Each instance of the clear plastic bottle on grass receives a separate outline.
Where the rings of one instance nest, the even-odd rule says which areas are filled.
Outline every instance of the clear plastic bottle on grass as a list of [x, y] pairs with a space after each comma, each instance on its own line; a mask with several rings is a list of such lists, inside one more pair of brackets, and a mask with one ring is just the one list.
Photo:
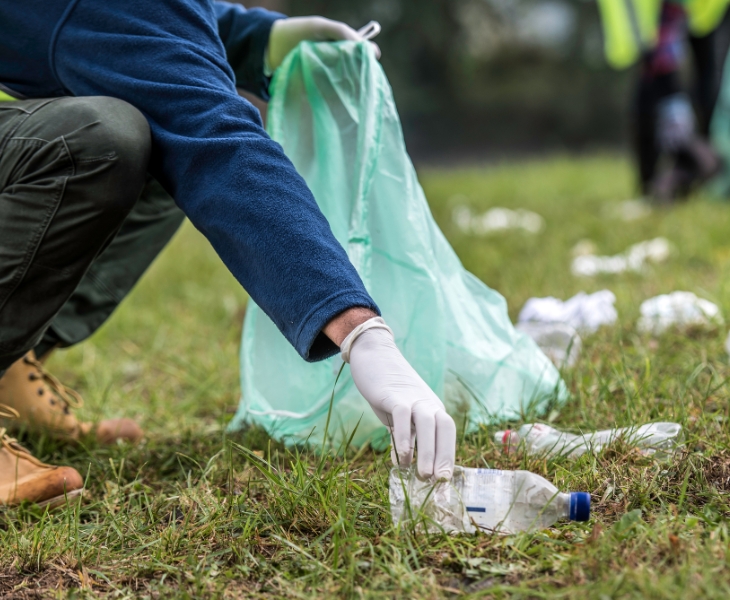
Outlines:
[[568, 367], [574, 367], [580, 355], [582, 344], [581, 338], [575, 329], [566, 323], [549, 323], [533, 321], [517, 322], [515, 328], [531, 337], [550, 360], [559, 368]]
[[527, 453], [549, 456], [564, 456], [577, 457], [589, 451], [596, 452], [620, 438], [626, 443], [637, 447], [644, 455], [661, 457], [671, 455], [682, 441], [682, 426], [675, 423], [660, 422], [630, 427], [605, 430], [580, 434], [570, 434], [543, 424], [526, 424], [515, 430], [498, 431], [494, 437], [496, 444], [503, 445], [506, 451], [515, 451], [523, 445]]
[[590, 514], [590, 494], [583, 492], [562, 493], [545, 478], [527, 471], [507, 471], [456, 467], [451, 481], [436, 482], [420, 480], [414, 468], [405, 469], [393, 468], [390, 475], [390, 495], [391, 513], [395, 523], [411, 520], [426, 527], [429, 532], [463, 532], [472, 533], [478, 530], [490, 533], [510, 534], [547, 528], [561, 519], [587, 521]]

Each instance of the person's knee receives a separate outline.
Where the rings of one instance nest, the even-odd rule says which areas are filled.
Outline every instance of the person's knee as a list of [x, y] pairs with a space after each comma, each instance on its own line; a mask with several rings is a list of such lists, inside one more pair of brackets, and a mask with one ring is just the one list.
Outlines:
[[121, 160], [138, 163], [142, 170], [146, 172], [151, 146], [149, 125], [145, 117], [137, 108], [122, 100], [109, 97], [91, 97], [80, 99], [89, 104], [87, 110], [94, 123], [99, 126], [93, 130], [94, 139], [102, 145], [104, 140], [111, 140], [113, 144], [113, 151]]
[[71, 99], [73, 103], [67, 103], [65, 117], [67, 126], [72, 129], [63, 136], [77, 170], [87, 169], [94, 174], [103, 190], [98, 196], [100, 202], [105, 202], [111, 210], [128, 212], [136, 202], [145, 183], [151, 149], [151, 140], [148, 122], [141, 112], [127, 102], [112, 97], [85, 97]]

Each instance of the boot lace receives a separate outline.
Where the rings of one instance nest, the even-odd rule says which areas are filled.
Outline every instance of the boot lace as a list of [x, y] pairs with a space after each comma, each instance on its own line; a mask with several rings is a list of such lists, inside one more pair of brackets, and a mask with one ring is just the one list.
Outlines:
[[[14, 408], [1, 404], [0, 405], [0, 419], [15, 419], [19, 417], [19, 413]], [[11, 444], [17, 441], [16, 440], [7, 436], [6, 433], [7, 429], [4, 427], [0, 427], [0, 441]]]
[[75, 409], [83, 407], [83, 399], [78, 392], [65, 386], [54, 376], [46, 371], [42, 363], [30, 355], [26, 355], [23, 359], [25, 363], [32, 366], [40, 373], [40, 377], [43, 381], [64, 404], [67, 413], [69, 409]]
[[[22, 452], [23, 459], [39, 466], [46, 466], [32, 455], [28, 450], [18, 443], [18, 440], [7, 435], [7, 429], [4, 427], [0, 427], [0, 448], [4, 448], [19, 457]], [[13, 408], [0, 403], [0, 419], [15, 419], [20, 417], [20, 413]]]

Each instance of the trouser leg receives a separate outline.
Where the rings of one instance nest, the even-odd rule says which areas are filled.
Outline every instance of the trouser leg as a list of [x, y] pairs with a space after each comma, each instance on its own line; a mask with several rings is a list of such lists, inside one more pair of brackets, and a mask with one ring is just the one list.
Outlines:
[[129, 104], [112, 98], [91, 97], [0, 102], [0, 373], [38, 343], [53, 319], [72, 294], [97, 256], [109, 245], [138, 199], [145, 181], [150, 151], [149, 127], [143, 115]]
[[157, 181], [149, 177], [140, 197], [112, 242], [93, 263], [71, 296], [55, 317], [35, 350], [36, 356], [42, 356], [55, 346], [68, 347], [89, 337], [105, 322], [134, 286], [149, 266], [179, 228], [185, 216]]
[[652, 75], [647, 73], [648, 69], [644, 65], [644, 71], [640, 76], [638, 83], [634, 106], [634, 148], [639, 170], [640, 183], [643, 193], [648, 193], [655, 176], [661, 154], [661, 150], [657, 138], [657, 127], [658, 105], [664, 99], [681, 91], [681, 86], [677, 73], [671, 73], [660, 75]]
[[651, 82], [643, 78], [639, 80], [635, 96], [633, 122], [633, 145], [638, 169], [639, 181], [642, 193], [646, 194], [650, 192], [651, 183], [654, 178], [659, 157], [659, 151], [656, 139], [656, 109]]
[[690, 36], [689, 40], [692, 51], [695, 72], [694, 76], [695, 100], [697, 108], [698, 125], [699, 133], [705, 137], [709, 136], [709, 125], [712, 114], [719, 90], [719, 83], [717, 63], [715, 33], [713, 32], [703, 37]]

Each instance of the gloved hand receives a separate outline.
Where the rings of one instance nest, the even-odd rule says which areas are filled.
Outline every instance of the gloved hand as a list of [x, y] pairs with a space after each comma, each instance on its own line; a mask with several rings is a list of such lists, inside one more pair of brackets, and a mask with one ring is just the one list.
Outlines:
[[[271, 72], [276, 70], [288, 53], [292, 50], [302, 41], [364, 41], [374, 35], [367, 36], [363, 30], [356, 31], [343, 23], [317, 16], [310, 17], [294, 17], [275, 21], [272, 25], [266, 57], [266, 71]], [[373, 43], [377, 57], [380, 58], [380, 51], [377, 45]]]
[[393, 460], [403, 466], [410, 466], [413, 456], [414, 436], [418, 441], [418, 472], [421, 477], [451, 478], [455, 461], [456, 429], [454, 421], [446, 412], [444, 405], [406, 360], [396, 346], [392, 332], [380, 317], [375, 317], [357, 326], [341, 343], [342, 360], [349, 362], [354, 383], [360, 392], [370, 404], [378, 418], [391, 430], [394, 447]]

